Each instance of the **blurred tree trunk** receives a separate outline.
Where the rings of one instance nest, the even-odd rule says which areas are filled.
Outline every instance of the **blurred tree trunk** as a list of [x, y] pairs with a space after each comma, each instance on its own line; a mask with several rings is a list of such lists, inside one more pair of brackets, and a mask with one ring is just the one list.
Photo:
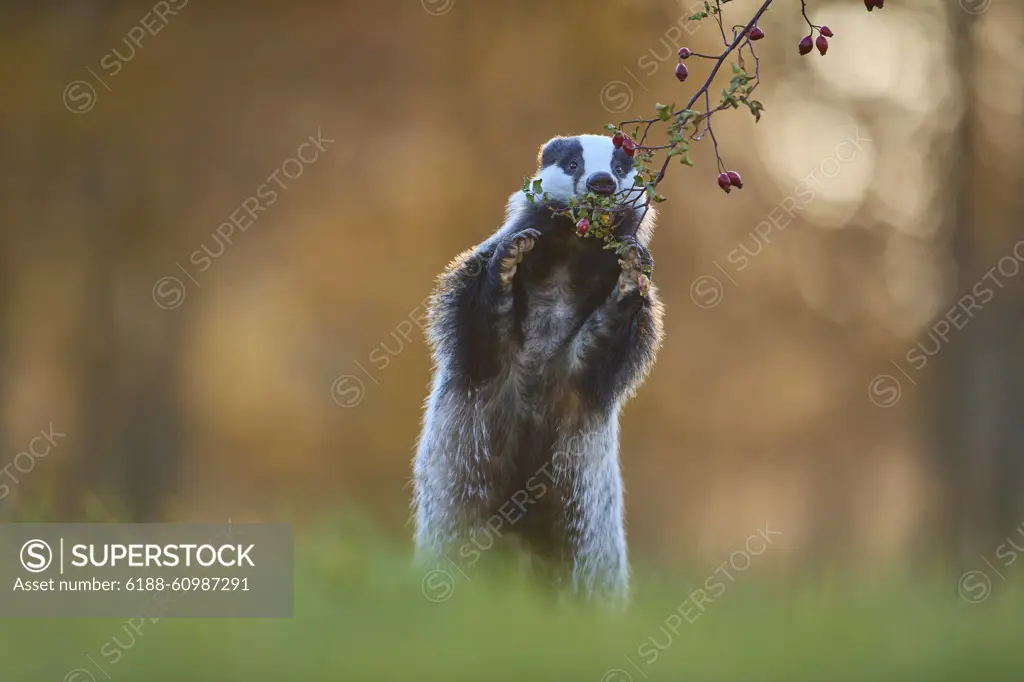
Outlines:
[[[1002, 486], [999, 509], [1001, 525], [1009, 533], [1024, 522], [1024, 271], [1014, 281], [1003, 325], [1006, 366], [1003, 376], [1005, 382], [1003, 399], [1000, 403], [1002, 418], [1000, 424], [1000, 482]], [[1024, 241], [1024, 149], [1017, 148], [1016, 193], [1007, 213], [1008, 224], [1006, 232], [1011, 235], [1013, 245]], [[1024, 148], [1024, 118], [1021, 119], [1018, 139]], [[1024, 87], [1018, 87], [1017, 92], [1024, 92]]]
[[[951, 340], [936, 359], [938, 389], [934, 395], [935, 450], [944, 479], [947, 505], [942, 528], [949, 530], [949, 546], [962, 561], [970, 562], [989, 552], [1023, 520], [1024, 510], [1024, 423], [1020, 417], [1024, 398], [1024, 297], [1021, 293], [1024, 274], [1011, 278], [995, 273], [1004, 288], [986, 279], [995, 296]], [[1021, 237], [1019, 198], [1024, 191], [1024, 177], [1005, 183], [986, 183], [984, 178], [1017, 176], [1017, 167], [1008, 173], [999, 160], [984, 154], [978, 134], [983, 122], [976, 88], [979, 46], [974, 42], [976, 15], [951, 10], [958, 80], [961, 84], [965, 110], [954, 136], [946, 196], [951, 198], [949, 234], [957, 277], [956, 296], [942, 310], [943, 315], [989, 273]], [[1010, 209], [1016, 188], [1018, 208]]]
[[[114, 126], [105, 120], [102, 100], [83, 125], [75, 127], [76, 145], [82, 152], [72, 170], [83, 213], [76, 229], [85, 231], [72, 241], [86, 244], [87, 285], [84, 300], [89, 309], [83, 322], [81, 369], [78, 380], [81, 411], [82, 445], [79, 459], [66, 471], [61, 498], [67, 507], [59, 511], [62, 518], [96, 518], [97, 514], [148, 522], [158, 519], [162, 498], [172, 488], [183, 445], [178, 384], [184, 310], [161, 310], [152, 299], [153, 282], [163, 274], [149, 270], [150, 254], [166, 235], [174, 233], [165, 226], [173, 220], [173, 210], [157, 185], [170, 169], [160, 167], [163, 160], [149, 137], [156, 122], [141, 120], [137, 126]], [[105, 2], [101, 8], [75, 8], [82, 31], [82, 50], [71, 50], [76, 68], [80, 68], [82, 55], [103, 55], [109, 48], [106, 29], [116, 19], [121, 2]]]
[[[8, 355], [8, 345], [12, 327], [11, 320], [11, 308], [10, 299], [12, 295], [13, 265], [13, 239], [5, 229], [0, 234], [0, 453], [7, 452], [8, 443], [7, 436], [7, 420], [8, 416], [7, 403], [8, 398], [7, 393], [12, 383]], [[6, 465], [6, 462], [0, 459], [0, 464]], [[4, 189], [2, 193], [6, 194], [8, 190]], [[0, 500], [0, 509], [4, 501]]]

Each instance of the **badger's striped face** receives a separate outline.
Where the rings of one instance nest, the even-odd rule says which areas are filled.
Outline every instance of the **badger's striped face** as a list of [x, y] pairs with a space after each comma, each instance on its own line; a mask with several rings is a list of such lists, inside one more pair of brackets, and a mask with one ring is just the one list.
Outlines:
[[631, 192], [636, 172], [633, 166], [633, 159], [620, 149], [615, 148], [610, 137], [597, 135], [581, 135], [573, 137], [556, 137], [545, 144], [540, 153], [540, 169], [535, 178], [542, 180], [542, 191], [548, 193], [556, 201], [567, 201], [570, 196], [582, 197], [589, 191], [606, 196], [616, 195], [620, 201], [635, 198], [635, 191]]

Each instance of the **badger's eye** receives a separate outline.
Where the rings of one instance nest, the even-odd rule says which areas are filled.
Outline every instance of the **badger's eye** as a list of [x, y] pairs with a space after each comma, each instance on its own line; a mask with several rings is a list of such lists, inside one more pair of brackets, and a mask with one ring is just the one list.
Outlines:
[[578, 168], [578, 164], [576, 161], [572, 161], [569, 165], [569, 169], [571, 170], [575, 170]]
[[623, 167], [621, 164], [617, 164], [614, 169], [615, 173], [619, 175], [623, 174]]

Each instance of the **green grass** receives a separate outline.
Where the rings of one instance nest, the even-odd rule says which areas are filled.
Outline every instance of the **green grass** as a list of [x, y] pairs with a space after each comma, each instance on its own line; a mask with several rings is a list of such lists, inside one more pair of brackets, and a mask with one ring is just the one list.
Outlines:
[[[68, 677], [70, 671], [82, 667], [100, 681], [107, 679], [90, 659], [98, 661], [112, 680], [148, 682], [298, 682], [404, 680], [442, 681], [535, 680], [618, 682], [653, 680], [822, 682], [921, 681], [991, 682], [1024, 679], [1024, 592], [1011, 583], [998, 583], [987, 602], [971, 605], [958, 597], [955, 579], [884, 584], [845, 579], [817, 580], [810, 584], [773, 583], [757, 576], [756, 566], [741, 575], [691, 623], [677, 618], [674, 633], [665, 622], [705, 576], [681, 576], [672, 584], [637, 578], [635, 605], [622, 617], [556, 602], [516, 581], [488, 581], [479, 575], [457, 576], [450, 596], [439, 604], [424, 597], [421, 574], [410, 570], [406, 552], [344, 541], [332, 533], [298, 539], [294, 618], [275, 620], [167, 619], [143, 625], [140, 635], [128, 636], [124, 620], [0, 620], [0, 680], [15, 682], [91, 682], [84, 673]], [[105, 645], [121, 650], [116, 664], [100, 653]]]

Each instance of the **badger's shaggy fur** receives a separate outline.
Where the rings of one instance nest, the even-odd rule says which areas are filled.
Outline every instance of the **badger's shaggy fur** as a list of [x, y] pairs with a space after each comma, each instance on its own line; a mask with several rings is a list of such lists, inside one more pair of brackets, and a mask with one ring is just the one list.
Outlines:
[[[532, 206], [521, 191], [509, 199], [505, 223], [483, 243], [459, 255], [442, 274], [430, 306], [427, 333], [436, 366], [414, 464], [417, 557], [420, 563], [466, 572], [499, 539], [515, 538], [552, 582], [585, 596], [599, 595], [621, 601], [628, 595], [629, 574], [624, 525], [623, 490], [619, 464], [619, 412], [651, 368], [662, 337], [661, 308], [656, 292], [640, 272], [653, 266], [647, 248], [653, 232], [654, 211], [633, 210], [618, 214], [615, 235], [628, 245], [616, 255], [595, 238], [579, 238], [570, 219], [553, 216], [549, 205]], [[624, 197], [633, 185], [633, 160], [603, 135], [551, 139], [540, 151], [538, 175], [554, 206], [591, 191]]]

